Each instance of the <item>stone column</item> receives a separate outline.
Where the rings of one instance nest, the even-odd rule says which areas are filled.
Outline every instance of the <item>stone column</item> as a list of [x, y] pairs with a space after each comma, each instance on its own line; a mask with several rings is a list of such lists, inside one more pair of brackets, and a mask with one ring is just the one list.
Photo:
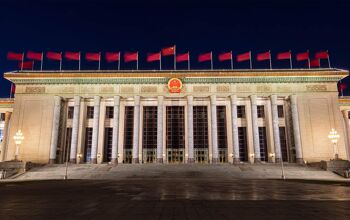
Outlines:
[[132, 153], [133, 157], [132, 162], [136, 164], [139, 163], [139, 136], [140, 118], [140, 96], [135, 96], [134, 99], [134, 114], [133, 133], [133, 151]]
[[296, 154], [296, 162], [300, 164], [304, 163], [303, 162], [302, 152], [301, 139], [299, 123], [298, 111], [297, 104], [297, 96], [295, 95], [291, 95], [291, 108], [293, 127], [294, 139]]
[[254, 154], [254, 162], [259, 162], [261, 161], [260, 152], [259, 134], [258, 125], [257, 110], [256, 95], [252, 95], [250, 96], [251, 102], [251, 110], [252, 122], [253, 136]]
[[58, 141], [59, 126], [60, 120], [61, 99], [61, 97], [57, 96], [56, 96], [54, 96], [54, 105], [53, 118], [51, 135], [51, 139], [50, 154], [49, 163], [52, 164], [55, 162], [56, 158], [57, 147]]
[[72, 163], [76, 163], [77, 152], [78, 136], [79, 125], [80, 109], [80, 105], [81, 97], [79, 96], [75, 96], [74, 99], [74, 111], [73, 115], [72, 134], [71, 143], [70, 158], [70, 162]]
[[272, 95], [270, 96], [271, 102], [272, 121], [273, 133], [274, 142], [275, 150], [275, 162], [279, 163], [282, 160], [281, 149], [280, 139], [279, 126], [278, 110], [277, 103], [277, 95]]
[[163, 163], [163, 105], [164, 97], [162, 96], [158, 96], [157, 116], [157, 163]]
[[350, 132], [349, 120], [348, 115], [348, 111], [346, 110], [342, 110], [344, 129], [344, 139], [345, 143], [346, 155], [347, 160], [350, 160], [350, 154], [349, 150], [350, 150], [349, 148], [350, 138], [349, 136]]
[[99, 123], [100, 107], [101, 97], [99, 96], [94, 96], [94, 106], [93, 125], [92, 139], [91, 158], [91, 163], [97, 164], [97, 151], [98, 139]]
[[113, 125], [112, 150], [112, 154], [111, 163], [113, 164], [117, 164], [118, 162], [118, 147], [119, 123], [119, 116], [120, 100], [120, 96], [114, 96], [114, 106], [113, 111], [114, 109], [113, 116]]
[[187, 96], [187, 123], [188, 131], [187, 129], [188, 135], [188, 163], [193, 163], [195, 162], [194, 155], [194, 149], [193, 124], [193, 96]]
[[211, 127], [212, 145], [212, 163], [219, 163], [218, 147], [217, 132], [217, 112], [216, 99], [216, 95], [212, 95], [210, 96], [211, 106]]
[[2, 140], [0, 152], [1, 152], [0, 156], [0, 161], [4, 161], [7, 149], [7, 144], [8, 140], [9, 136], [8, 138], [9, 122], [12, 114], [12, 112], [5, 112], [4, 131], [3, 129], [3, 140]]
[[231, 100], [231, 111], [232, 125], [232, 129], [233, 147], [233, 161], [234, 163], [238, 163], [240, 162], [239, 151], [239, 147], [238, 132], [238, 128], [237, 109], [237, 97], [236, 95], [232, 95], [230, 96]]

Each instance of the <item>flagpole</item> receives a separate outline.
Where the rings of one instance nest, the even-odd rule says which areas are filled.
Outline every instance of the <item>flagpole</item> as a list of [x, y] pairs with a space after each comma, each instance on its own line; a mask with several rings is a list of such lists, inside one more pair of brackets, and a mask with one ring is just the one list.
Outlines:
[[328, 64], [329, 68], [331, 68], [330, 59], [330, 55], [329, 57], [328, 49], [327, 52]]
[[271, 54], [271, 50], [269, 50], [269, 54], [270, 66], [271, 71], [272, 69], [272, 63]]
[[188, 50], [188, 70], [190, 70], [190, 52]]
[[310, 61], [309, 50], [307, 50], [308, 54], [308, 62], [309, 70], [311, 68]]
[[213, 61], [212, 50], [211, 53], [211, 70], [213, 70]]
[[23, 66], [24, 58], [24, 53], [22, 53], [22, 57], [21, 68], [21, 72], [23, 70]]
[[33, 59], [32, 64], [32, 72], [34, 69], [34, 65], [35, 63]]
[[162, 57], [161, 59], [162, 55], [160, 50], [160, 57], [159, 62], [160, 66], [160, 70], [162, 70], [161, 63], [161, 61]]
[[137, 71], [138, 69], [138, 57], [139, 59], [138, 55], [138, 51], [137, 54]]
[[60, 71], [62, 71], [62, 64], [63, 56], [62, 58], [62, 53], [61, 51], [60, 64]]
[[43, 53], [42, 51], [41, 64], [41, 72], [43, 69]]
[[79, 52], [79, 72], [81, 69], [81, 52]]
[[11, 100], [12, 96], [12, 93], [13, 83], [11, 82], [10, 95], [9, 99], [10, 98]]
[[99, 61], [98, 70], [100, 70], [101, 58], [101, 51], [99, 54]]
[[292, 69], [292, 55], [291, 50], [289, 50], [290, 54], [290, 69]]
[[233, 59], [232, 50], [231, 53], [231, 70], [233, 70]]
[[174, 45], [174, 70], [176, 70], [176, 45]]
[[249, 51], [250, 61], [250, 69], [252, 69], [252, 62], [251, 55], [251, 51]]

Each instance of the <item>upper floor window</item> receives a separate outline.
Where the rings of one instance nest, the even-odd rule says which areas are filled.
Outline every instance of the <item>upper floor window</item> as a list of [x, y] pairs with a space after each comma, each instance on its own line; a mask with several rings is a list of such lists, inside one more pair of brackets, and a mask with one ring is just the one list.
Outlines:
[[0, 113], [0, 121], [5, 121], [5, 113]]
[[106, 118], [108, 119], [112, 119], [114, 115], [114, 107], [112, 106], [107, 106], [106, 109]]
[[68, 109], [68, 119], [72, 119], [74, 114], [74, 107], [73, 106], [69, 106]]
[[264, 110], [264, 105], [258, 105], [257, 108], [257, 114], [258, 118], [264, 118], [265, 117]]
[[243, 105], [238, 105], [237, 108], [237, 117], [240, 118], [245, 118], [245, 106]]
[[87, 119], [93, 119], [94, 113], [94, 107], [92, 106], [87, 106]]
[[284, 116], [284, 112], [283, 105], [279, 105], [277, 106], [278, 116], [279, 118], [283, 118]]

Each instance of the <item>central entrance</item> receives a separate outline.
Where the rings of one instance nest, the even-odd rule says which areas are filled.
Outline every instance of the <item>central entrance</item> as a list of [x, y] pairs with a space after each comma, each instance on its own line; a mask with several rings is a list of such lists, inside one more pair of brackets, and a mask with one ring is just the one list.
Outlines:
[[185, 141], [185, 129], [184, 110], [184, 106], [166, 106], [166, 139], [167, 157], [168, 163], [184, 163]]

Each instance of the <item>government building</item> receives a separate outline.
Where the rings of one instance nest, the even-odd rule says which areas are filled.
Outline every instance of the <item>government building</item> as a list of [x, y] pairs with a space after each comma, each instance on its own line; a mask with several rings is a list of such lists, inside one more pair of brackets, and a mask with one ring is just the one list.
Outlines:
[[[349, 160], [350, 127], [349, 121], [350, 99], [338, 97], [337, 82], [349, 74], [347, 70], [333, 69], [299, 69], [257, 70], [196, 70], [154, 71], [18, 71], [5, 73], [4, 77], [16, 85], [15, 99], [0, 99], [0, 128], [1, 148], [0, 161], [7, 161], [16, 159], [38, 163], [63, 163], [67, 161], [74, 163], [216, 163], [277, 163], [282, 161], [290, 163], [307, 163], [333, 159], [337, 153], [340, 158]], [[333, 127], [339, 135], [339, 139], [335, 147], [328, 136]], [[16, 145], [14, 138], [19, 129], [25, 138], [20, 145]]]

